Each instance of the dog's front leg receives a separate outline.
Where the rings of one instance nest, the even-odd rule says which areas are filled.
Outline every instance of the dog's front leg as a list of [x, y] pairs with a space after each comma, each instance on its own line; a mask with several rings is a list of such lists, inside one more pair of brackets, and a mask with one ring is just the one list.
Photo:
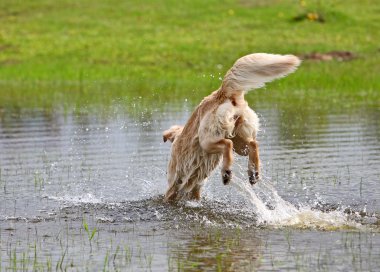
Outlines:
[[252, 140], [248, 142], [249, 153], [248, 170], [249, 181], [252, 185], [256, 183], [260, 177], [260, 168], [259, 149], [258, 143], [256, 140]]
[[178, 188], [177, 184], [172, 184], [167, 191], [165, 195], [164, 201], [167, 202], [175, 202], [173, 201], [177, 200], [178, 194]]
[[193, 200], [200, 200], [201, 187], [200, 185], [196, 185], [192, 190], [190, 194], [190, 199]]
[[229, 139], [222, 139], [217, 141], [213, 141], [205, 140], [200, 142], [202, 149], [203, 149], [208, 153], [222, 153], [223, 155], [223, 161], [221, 175], [222, 173], [222, 179], [224, 184], [228, 184], [230, 181], [232, 177], [232, 173], [231, 168], [233, 161], [233, 142]]

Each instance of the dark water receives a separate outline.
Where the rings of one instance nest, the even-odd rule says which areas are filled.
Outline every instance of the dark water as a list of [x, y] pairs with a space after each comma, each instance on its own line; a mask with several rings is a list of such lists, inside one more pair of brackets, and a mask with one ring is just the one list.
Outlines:
[[328, 108], [316, 105], [287, 105], [283, 103], [261, 103], [253, 106], [261, 118], [262, 128], [259, 137], [264, 176], [262, 182], [251, 188], [246, 177], [246, 158], [236, 158], [233, 183], [224, 187], [217, 170], [207, 182], [200, 202], [185, 202], [170, 206], [162, 201], [166, 186], [166, 166], [171, 145], [162, 142], [162, 131], [174, 124], [183, 124], [195, 106], [187, 101], [148, 106], [133, 102], [115, 103], [111, 109], [91, 108], [82, 111], [34, 109], [23, 110], [2, 109], [0, 113], [0, 257], [1, 269], [71, 270], [195, 270], [243, 271], [262, 270], [286, 270], [377, 271], [380, 267], [380, 201], [380, 107], [353, 104], [349, 107]]

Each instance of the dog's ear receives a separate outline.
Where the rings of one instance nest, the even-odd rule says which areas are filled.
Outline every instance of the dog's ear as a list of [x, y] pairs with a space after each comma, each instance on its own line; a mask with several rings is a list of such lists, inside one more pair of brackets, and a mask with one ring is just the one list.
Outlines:
[[165, 131], [164, 130], [163, 136], [163, 140], [165, 143], [168, 139], [171, 143], [172, 142], [175, 140], [175, 135], [176, 137], [175, 131], [174, 131], [170, 129]]
[[170, 142], [173, 142], [174, 139], [172, 139], [173, 137], [172, 135], [173, 133], [170, 129], [163, 132], [163, 141], [166, 142], [168, 140], [170, 140]]
[[175, 139], [182, 131], [183, 128], [184, 127], [175, 125], [176, 126], [173, 126], [169, 129], [163, 132], [163, 140], [165, 143], [168, 139], [170, 142], [174, 142]]

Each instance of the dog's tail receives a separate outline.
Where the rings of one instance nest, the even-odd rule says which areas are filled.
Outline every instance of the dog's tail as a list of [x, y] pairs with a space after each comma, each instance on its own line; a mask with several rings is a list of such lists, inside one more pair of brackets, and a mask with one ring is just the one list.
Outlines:
[[224, 78], [221, 89], [226, 93], [227, 97], [240, 92], [245, 92], [262, 87], [267, 83], [275, 79], [283, 77], [295, 71], [301, 62], [299, 58], [293, 55], [281, 55], [261, 53], [256, 53], [254, 54], [247, 55], [237, 60], [230, 70], [227, 73]]

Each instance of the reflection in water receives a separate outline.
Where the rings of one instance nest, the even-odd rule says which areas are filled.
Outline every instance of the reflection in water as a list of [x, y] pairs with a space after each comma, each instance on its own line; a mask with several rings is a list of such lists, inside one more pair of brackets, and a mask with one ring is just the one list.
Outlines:
[[206, 230], [190, 231], [193, 234], [181, 233], [175, 238], [183, 242], [169, 245], [169, 258], [175, 267], [179, 264], [181, 270], [188, 271], [252, 271], [256, 269], [260, 266], [260, 259], [262, 256], [260, 252], [261, 248], [261, 240], [255, 236], [254, 232], [250, 232], [249, 236], [243, 230], [237, 229], [231, 230], [210, 229]]

